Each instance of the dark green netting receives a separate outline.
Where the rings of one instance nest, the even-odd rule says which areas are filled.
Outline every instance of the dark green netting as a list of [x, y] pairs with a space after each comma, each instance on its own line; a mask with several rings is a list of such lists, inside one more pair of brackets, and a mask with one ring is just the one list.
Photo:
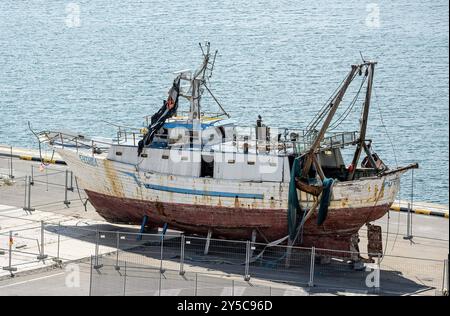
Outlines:
[[324, 189], [323, 189], [321, 198], [320, 203], [317, 220], [317, 223], [319, 226], [322, 225], [325, 220], [327, 216], [329, 204], [330, 204], [331, 194], [331, 188], [334, 180], [329, 178], [325, 178], [323, 181], [323, 185]]

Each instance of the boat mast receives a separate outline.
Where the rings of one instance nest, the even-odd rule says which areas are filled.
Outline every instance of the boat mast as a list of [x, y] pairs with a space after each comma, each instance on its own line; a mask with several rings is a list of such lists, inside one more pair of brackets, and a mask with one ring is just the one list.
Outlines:
[[332, 100], [329, 105], [329, 113], [324, 122], [321, 129], [318, 134], [306, 155], [305, 162], [304, 166], [302, 170], [302, 176], [307, 175], [310, 169], [312, 164], [314, 163], [322, 179], [324, 177], [320, 166], [315, 156], [315, 152], [320, 145], [331, 122], [345, 94], [348, 87], [354, 78], [355, 74], [361, 69], [362, 65], [352, 65], [352, 68], [343, 85], [336, 96]]
[[369, 111], [373, 84], [374, 70], [376, 62], [366, 62], [367, 68], [367, 74], [368, 80], [363, 112], [361, 120], [360, 129], [360, 135], [357, 141], [357, 146], [352, 162], [353, 167], [348, 176], [348, 180], [353, 180], [358, 162], [360, 158], [361, 152], [363, 148], [375, 169], [376, 165], [373, 160], [372, 155], [370, 151], [365, 142], [368, 120]]

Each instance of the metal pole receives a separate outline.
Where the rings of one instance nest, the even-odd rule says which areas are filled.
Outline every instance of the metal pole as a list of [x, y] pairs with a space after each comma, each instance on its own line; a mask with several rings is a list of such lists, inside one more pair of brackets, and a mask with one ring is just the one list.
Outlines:
[[14, 178], [13, 171], [13, 148], [14, 147], [10, 146], [10, 178], [12, 179]]
[[24, 180], [24, 186], [25, 190], [24, 199], [23, 210], [27, 211], [27, 183], [28, 177], [25, 177]]
[[73, 171], [70, 171], [70, 187], [67, 189], [72, 192], [74, 191], [73, 182]]
[[47, 258], [49, 256], [45, 255], [45, 247], [44, 232], [45, 224], [44, 226], [44, 221], [41, 221], [41, 242], [40, 251], [41, 249], [40, 255], [36, 258], [39, 260], [43, 260]]
[[234, 280], [232, 280], [232, 296], [234, 296]]
[[449, 265], [449, 254], [448, 257], [444, 262], [443, 280], [442, 289], [442, 293], [444, 296], [448, 296], [449, 294], [449, 274], [450, 270]]
[[13, 237], [13, 233], [11, 230], [9, 233], [9, 241], [8, 256], [9, 254], [8, 262], [8, 266], [4, 267], [3, 266], [3, 270], [8, 271], [12, 273], [12, 272], [17, 271], [17, 268], [13, 268], [12, 265], [12, 255]]
[[162, 282], [162, 272], [160, 272], [159, 286], [159, 290], [158, 295], [161, 296], [161, 292]]
[[29, 195], [25, 194], [25, 198], [27, 199], [26, 205], [27, 205], [24, 209], [24, 210], [30, 212], [32, 212], [36, 209], [31, 208], [31, 176], [27, 176], [28, 182], [26, 179], [25, 182], [26, 183], [25, 190], [29, 189], [28, 190], [28, 194]]
[[117, 272], [118, 271], [120, 270], [119, 261], [119, 251], [120, 247], [119, 249], [120, 243], [120, 233], [118, 232], [116, 232], [116, 264], [115, 268]]
[[164, 273], [163, 266], [163, 255], [164, 239], [165, 235], [163, 233], [161, 237], [160, 255], [160, 274]]
[[245, 281], [249, 281], [250, 279], [249, 269], [250, 257], [250, 250], [251, 252], [250, 245], [250, 241], [247, 241], [246, 244], [246, 251], [245, 268], [245, 274], [244, 279]]
[[412, 219], [412, 214], [411, 204], [409, 203], [408, 202], [407, 220], [407, 229], [406, 236], [402, 237], [405, 239], [407, 239], [411, 240], [413, 236], [412, 235], [411, 229]]
[[63, 203], [68, 207], [70, 205], [70, 201], [68, 201], [68, 189], [69, 191], [68, 184], [68, 173], [69, 173], [67, 169], [66, 168], [65, 175], [65, 186], [64, 190], [65, 194], [65, 198]]
[[184, 265], [185, 247], [185, 236], [183, 233], [181, 236], [181, 245], [180, 262], [180, 269], [179, 273], [180, 275], [184, 275], [185, 273], [184, 269]]
[[125, 260], [124, 265], [124, 283], [123, 292], [123, 296], [126, 296], [126, 288], [127, 272], [127, 263]]
[[60, 259], [60, 236], [61, 224], [59, 221], [58, 225], [58, 229], [57, 242], [57, 257], [52, 260], [56, 262], [56, 263], [60, 264], [63, 262]]
[[102, 267], [103, 265], [102, 263], [100, 266], [99, 261], [99, 241], [100, 237], [98, 229], [98, 227], [97, 226], [96, 238], [95, 255], [96, 259], [94, 267], [94, 269], [98, 269]]
[[[32, 211], [31, 206], [31, 177], [29, 177], [28, 190], [28, 211], [32, 212], [30, 211]], [[33, 210], [34, 212], [34, 209]]]
[[[414, 169], [411, 169], [412, 173], [411, 194], [410, 202], [411, 204], [411, 211], [413, 208], [414, 186]], [[412, 239], [412, 217], [411, 215], [410, 224], [410, 233]]]
[[90, 259], [91, 257], [90, 264], [90, 281], [89, 292], [89, 296], [92, 296], [92, 285], [93, 279], [92, 281], [93, 277], [93, 259], [91, 255]]
[[198, 290], [198, 273], [196, 273], [195, 276], [195, 296], [197, 296]]
[[34, 185], [34, 167], [33, 165], [29, 166], [31, 167], [31, 180], [30, 184], [33, 185]]
[[375, 289], [375, 290], [378, 294], [380, 292], [381, 282], [381, 255], [379, 252], [377, 258], [377, 262], [378, 276], [377, 274], [378, 279], [378, 283]]
[[59, 261], [60, 255], [60, 233], [61, 225], [62, 224], [58, 223], [58, 238], [57, 253], [57, 258]]
[[314, 287], [314, 278], [315, 260], [315, 249], [314, 245], [311, 249], [310, 267], [310, 278], [308, 284], [309, 287]]

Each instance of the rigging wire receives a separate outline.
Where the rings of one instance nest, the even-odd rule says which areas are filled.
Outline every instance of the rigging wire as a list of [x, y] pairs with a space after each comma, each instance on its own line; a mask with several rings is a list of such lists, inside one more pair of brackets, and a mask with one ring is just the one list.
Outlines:
[[384, 119], [380, 108], [378, 104], [378, 99], [377, 95], [375, 91], [375, 87], [372, 88], [376, 100], [377, 102], [375, 103], [380, 117], [381, 125], [384, 129], [387, 137], [391, 146], [393, 153], [396, 165], [397, 169], [398, 167], [398, 161], [397, 157], [396, 150], [386, 126], [384, 122]]
[[342, 80], [337, 87], [332, 93], [330, 96], [313, 118], [307, 126], [307, 130], [313, 129], [312, 128], [313, 125], [317, 125], [326, 113], [327, 111], [324, 114], [324, 112], [331, 101], [335, 96], [337, 92], [342, 86], [346, 79], [350, 73], [350, 70], [349, 72]]
[[[375, 87], [372, 87], [372, 88], [376, 101], [375, 103], [380, 117], [381, 124], [383, 128], [391, 146], [393, 153], [397, 169], [398, 167], [398, 162], [397, 158], [396, 149], [393, 143], [384, 121], [384, 119], [380, 108], [378, 104], [378, 99], [377, 95], [375, 91]], [[383, 258], [387, 250], [388, 245], [389, 233], [389, 229], [390, 211], [388, 211], [388, 219], [387, 226], [385, 247], [383, 255]], [[400, 217], [399, 215], [398, 222], [398, 228], [396, 233], [395, 234], [395, 239], [394, 239], [391, 251], [394, 249], [396, 243], [398, 238], [399, 232], [399, 225]], [[401, 186], [401, 182], [399, 182], [399, 202], [400, 204]]]
[[330, 131], [334, 130], [343, 123], [351, 112], [354, 106], [358, 100], [358, 98], [363, 87], [365, 82], [366, 82], [367, 76], [365, 76], [361, 83], [361, 84], [355, 96], [347, 108], [335, 122], [330, 126], [328, 130]]
[[[310, 133], [317, 127], [326, 115], [330, 112], [331, 108], [331, 101], [336, 99], [338, 95], [337, 96], [337, 91], [339, 91], [342, 87], [343, 83], [345, 82], [348, 77], [348, 76], [349, 75], [345, 76], [341, 83], [338, 87], [333, 93], [322, 108], [315, 116], [312, 121], [308, 124], [307, 128], [307, 132]], [[358, 74], [358, 72], [355, 72], [350, 81], [350, 83], [353, 82], [353, 81]], [[351, 73], [350, 71], [349, 74]]]

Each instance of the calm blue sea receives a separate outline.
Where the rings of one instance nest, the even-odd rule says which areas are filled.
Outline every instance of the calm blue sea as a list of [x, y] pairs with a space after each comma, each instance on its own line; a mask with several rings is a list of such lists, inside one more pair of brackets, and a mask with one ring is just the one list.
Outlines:
[[[133, 1], [81, 0], [76, 1], [48, 0], [1, 0], [0, 5], [0, 143], [34, 148], [36, 144], [26, 125], [29, 120], [35, 129], [63, 128], [106, 137], [112, 131], [102, 120], [141, 127], [143, 116], [154, 112], [159, 108], [173, 78], [173, 71], [195, 67], [200, 61], [198, 42], [209, 41], [219, 52], [210, 86], [231, 115], [240, 123], [253, 123], [259, 113], [268, 124], [304, 128], [349, 70], [350, 64], [361, 61], [360, 51], [366, 59], [378, 60], [368, 134], [381, 158], [393, 166], [419, 162], [421, 170], [415, 170], [415, 199], [445, 203], [449, 203], [449, 110], [448, 106], [449, 90], [449, 5], [447, 0], [348, 1], [328, 0], [283, 1], [260, 0]], [[340, 129], [357, 129], [360, 106], [352, 111], [348, 123], [341, 125]], [[411, 173], [404, 176], [401, 198], [408, 199], [411, 183]], [[205, 107], [215, 109], [212, 101], [205, 98]]]

